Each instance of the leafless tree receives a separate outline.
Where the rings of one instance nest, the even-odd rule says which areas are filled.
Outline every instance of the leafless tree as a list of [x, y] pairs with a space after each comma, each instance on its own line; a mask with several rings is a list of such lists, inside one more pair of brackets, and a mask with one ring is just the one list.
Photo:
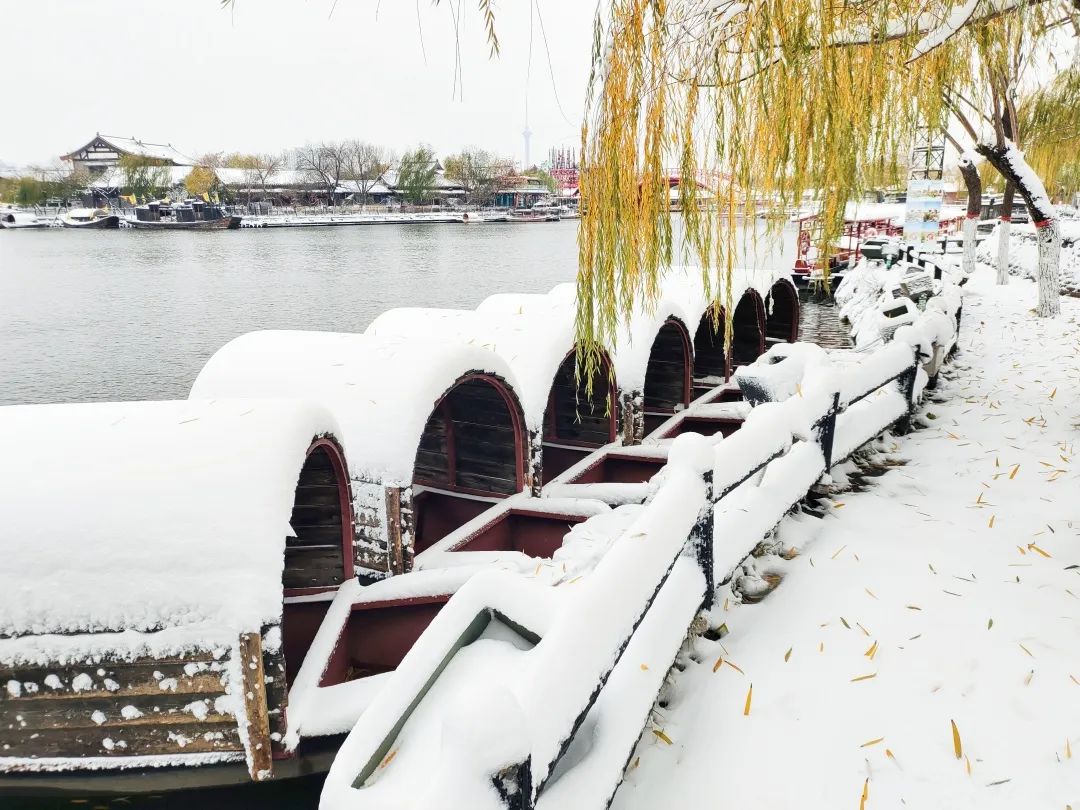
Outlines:
[[296, 150], [294, 154], [294, 164], [296, 169], [301, 172], [312, 182], [324, 186], [327, 190], [329, 204], [333, 204], [336, 190], [344, 176], [349, 160], [350, 146], [345, 142], [324, 142], [317, 145], [307, 145]]
[[361, 203], [366, 206], [368, 193], [390, 167], [393, 157], [390, 151], [382, 146], [360, 141], [350, 141], [347, 145], [347, 158], [343, 174], [344, 179], [355, 182], [361, 195]]

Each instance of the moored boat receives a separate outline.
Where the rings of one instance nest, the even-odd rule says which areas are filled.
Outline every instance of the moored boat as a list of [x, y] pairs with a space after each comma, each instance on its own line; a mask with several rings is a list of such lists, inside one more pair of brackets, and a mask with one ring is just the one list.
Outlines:
[[172, 205], [155, 202], [136, 208], [136, 218], [124, 220], [125, 226], [142, 229], [179, 230], [236, 229], [240, 227], [241, 217], [225, 213], [220, 206], [195, 200], [182, 204]]
[[43, 228], [52, 227], [53, 221], [42, 218], [33, 213], [16, 209], [6, 209], [0, 212], [0, 227], [7, 229]]
[[63, 227], [72, 228], [92, 228], [99, 229], [119, 227], [119, 216], [111, 213], [106, 209], [75, 208], [60, 217], [60, 223]]

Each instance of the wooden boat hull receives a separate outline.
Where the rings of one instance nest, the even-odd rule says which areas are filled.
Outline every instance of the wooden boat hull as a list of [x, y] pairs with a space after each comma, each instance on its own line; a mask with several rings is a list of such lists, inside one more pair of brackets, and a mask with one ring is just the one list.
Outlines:
[[74, 221], [63, 218], [60, 221], [62, 226], [66, 228], [83, 229], [101, 229], [118, 228], [120, 220], [118, 215], [111, 215], [87, 221]]
[[232, 230], [240, 228], [241, 216], [226, 216], [219, 219], [207, 221], [203, 220], [187, 222], [126, 220], [126, 226], [139, 229], [150, 230], [178, 230], [187, 231], [218, 230], [227, 229]]

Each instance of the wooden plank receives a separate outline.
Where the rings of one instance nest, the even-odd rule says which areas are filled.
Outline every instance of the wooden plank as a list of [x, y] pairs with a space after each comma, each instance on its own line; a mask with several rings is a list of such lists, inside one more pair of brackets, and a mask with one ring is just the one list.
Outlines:
[[397, 574], [404, 573], [405, 554], [402, 545], [401, 500], [401, 490], [396, 487], [388, 487], [385, 491], [385, 498], [387, 522], [386, 531], [388, 543], [388, 551], [391, 559], [392, 573]]
[[37, 730], [61, 728], [97, 728], [108, 729], [150, 725], [176, 728], [201, 724], [215, 724], [236, 725], [232, 715], [215, 711], [216, 698], [224, 694], [224, 687], [219, 682], [217, 693], [198, 695], [161, 691], [157, 694], [141, 694], [137, 695], [118, 693], [105, 697], [84, 697], [80, 695], [63, 698], [41, 698], [0, 702], [0, 738], [4, 735], [3, 728], [28, 728]]
[[[214, 694], [222, 692], [223, 663], [214, 661], [208, 654], [202, 658], [153, 660], [144, 658], [136, 662], [103, 662], [99, 664], [77, 664], [65, 667], [52, 665], [41, 668], [20, 667], [0, 669], [0, 681], [7, 682], [13, 680], [23, 685], [18, 698], [5, 693], [4, 701], [15, 705], [32, 700], [64, 700], [76, 695], [82, 698], [104, 697], [116, 699], [118, 695], [160, 695], [164, 692], [189, 695]], [[49, 675], [55, 675], [59, 686], [54, 688], [45, 683]], [[161, 683], [166, 683], [168, 688], [162, 689]]]
[[52, 729], [4, 728], [0, 734], [3, 744], [3, 755], [13, 757], [86, 757], [145, 756], [218, 752], [242, 752], [243, 748], [235, 722], [228, 724], [205, 722], [181, 726], [159, 725], [148, 725], [119, 728], [58, 728]]
[[263, 781], [273, 777], [272, 751], [269, 726], [268, 705], [264, 676], [264, 666], [260, 633], [247, 633], [240, 636], [239, 653], [239, 662], [242, 674], [242, 692], [247, 720], [247, 727], [245, 732], [249, 766], [249, 773], [254, 781]]
[[344, 577], [343, 550], [338, 533], [336, 544], [321, 546], [286, 546], [283, 579], [283, 588], [297, 588], [314, 587], [340, 584]]

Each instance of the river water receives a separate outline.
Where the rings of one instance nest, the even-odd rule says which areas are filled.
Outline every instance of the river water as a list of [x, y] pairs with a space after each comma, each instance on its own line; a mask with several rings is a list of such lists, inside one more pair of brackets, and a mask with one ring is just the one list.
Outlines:
[[[206, 360], [229, 339], [255, 329], [363, 330], [381, 311], [400, 306], [473, 308], [493, 292], [546, 292], [555, 284], [574, 280], [577, 260], [577, 221], [520, 225], [388, 225], [324, 228], [265, 229], [196, 233], [121, 230], [92, 232], [57, 229], [0, 232], [0, 404], [183, 398]], [[787, 230], [780, 239], [743, 248], [756, 262], [791, 268], [795, 235]], [[808, 335], [836, 339], [835, 315], [804, 306]]]

